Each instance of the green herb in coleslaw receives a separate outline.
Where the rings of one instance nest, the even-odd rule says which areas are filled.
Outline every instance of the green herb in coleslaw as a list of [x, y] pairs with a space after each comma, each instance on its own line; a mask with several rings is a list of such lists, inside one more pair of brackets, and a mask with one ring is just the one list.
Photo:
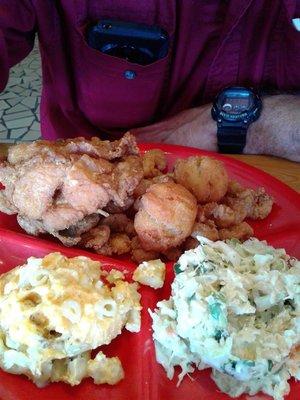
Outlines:
[[205, 238], [199, 236], [200, 245], [195, 249], [185, 252], [179, 259], [174, 268], [175, 276], [170, 299], [157, 302], [157, 310], [150, 312], [153, 320], [153, 336], [155, 343], [157, 360], [165, 369], [169, 378], [173, 378], [175, 366], [180, 366], [179, 384], [184, 376], [196, 369], [213, 368], [212, 377], [220, 389], [235, 398], [243, 393], [255, 394], [261, 390], [277, 400], [281, 400], [289, 391], [288, 379], [293, 376], [300, 380], [300, 262], [288, 256], [283, 249], [276, 249], [254, 238], [242, 243], [236, 240], [212, 242]]

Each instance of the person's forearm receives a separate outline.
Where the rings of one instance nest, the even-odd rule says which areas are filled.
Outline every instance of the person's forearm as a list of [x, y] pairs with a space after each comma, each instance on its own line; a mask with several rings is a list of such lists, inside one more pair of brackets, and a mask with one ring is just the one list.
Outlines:
[[[260, 118], [255, 122], [250, 125], [247, 135], [247, 142], [244, 151], [247, 154], [263, 154], [274, 155], [287, 158], [296, 161], [300, 161], [300, 96], [288, 95], [277, 95], [263, 98], [263, 109]], [[184, 111], [173, 117], [159, 123], [143, 128], [131, 131], [137, 135], [137, 140], [142, 141], [163, 142], [195, 147], [213, 151], [217, 151], [217, 127], [211, 116], [211, 104], [210, 104]]]
[[247, 142], [244, 151], [247, 154], [264, 154], [273, 155], [290, 159], [296, 161], [300, 162], [300, 96], [292, 95], [277, 95], [267, 97], [263, 99], [263, 109], [260, 118], [249, 127], [247, 135]]

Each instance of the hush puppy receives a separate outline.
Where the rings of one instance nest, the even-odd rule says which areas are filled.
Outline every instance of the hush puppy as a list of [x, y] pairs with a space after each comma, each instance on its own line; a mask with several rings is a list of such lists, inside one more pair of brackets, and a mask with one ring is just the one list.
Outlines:
[[174, 174], [176, 182], [182, 185], [195, 195], [199, 203], [218, 202], [226, 193], [228, 186], [228, 176], [223, 163], [218, 160], [208, 157], [192, 156], [186, 159], [180, 159], [175, 163], [174, 170]]
[[168, 249], [179, 245], [191, 234], [197, 211], [197, 203], [195, 197], [185, 188], [181, 185], [170, 182], [153, 184], [149, 187], [146, 192], [141, 198], [139, 208], [134, 220], [134, 226], [142, 246], [145, 250], [164, 251]]

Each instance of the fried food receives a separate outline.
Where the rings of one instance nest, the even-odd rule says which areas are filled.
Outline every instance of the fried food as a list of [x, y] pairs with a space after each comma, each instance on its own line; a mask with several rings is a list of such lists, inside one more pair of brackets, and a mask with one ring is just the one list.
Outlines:
[[111, 232], [118, 233], [125, 233], [130, 236], [134, 236], [136, 234], [135, 232], [134, 225], [133, 221], [126, 216], [126, 214], [118, 213], [120, 214], [113, 214], [105, 218], [101, 221], [101, 225], [105, 225], [109, 226]]
[[114, 160], [129, 155], [138, 155], [139, 151], [136, 142], [135, 137], [129, 133], [126, 133], [120, 140], [112, 141], [103, 141], [97, 137], [93, 137], [89, 140], [82, 137], [54, 141], [40, 140], [30, 143], [21, 143], [11, 147], [8, 153], [8, 163], [14, 165], [22, 163], [31, 159], [35, 156], [38, 155], [56, 160], [59, 159], [63, 160], [72, 156], [85, 154], [94, 159]]
[[108, 226], [104, 225], [100, 225], [100, 226], [94, 228], [90, 230], [82, 235], [80, 244], [84, 247], [93, 249], [97, 252], [99, 252], [108, 241], [110, 236], [110, 229]]
[[16, 214], [19, 225], [28, 233], [35, 236], [49, 233], [59, 240], [66, 246], [78, 245], [108, 256], [130, 254], [133, 261], [140, 263], [161, 257], [165, 260], [173, 260], [179, 257], [181, 250], [197, 247], [196, 235], [201, 235], [213, 241], [230, 238], [246, 239], [254, 233], [244, 219], [263, 219], [271, 212], [273, 200], [263, 188], [253, 189], [245, 188], [236, 181], [230, 181], [222, 162], [210, 157], [194, 156], [176, 161], [173, 172], [166, 172], [167, 158], [163, 150], [153, 149], [140, 155], [134, 137], [127, 133], [122, 139], [112, 142], [102, 141], [98, 138], [87, 139], [81, 138], [53, 141], [39, 141], [29, 144], [21, 144], [10, 147], [7, 161], [0, 163], [0, 188], [2, 183], [4, 190], [0, 190], [0, 211], [10, 214]]
[[243, 222], [241, 223], [225, 229], [220, 229], [219, 232], [219, 236], [220, 240], [224, 240], [234, 238], [241, 240], [246, 240], [253, 236], [253, 230], [251, 226], [247, 223]]
[[197, 217], [200, 222], [206, 222], [207, 218], [213, 220], [215, 224], [218, 228], [225, 228], [242, 222], [246, 215], [242, 215], [236, 211], [235, 211], [230, 207], [224, 204], [208, 203], [203, 206], [199, 206], [198, 209]]
[[164, 251], [171, 247], [176, 247], [182, 243], [190, 234], [196, 217], [197, 210], [196, 199], [190, 192], [181, 185], [173, 183], [159, 183], [151, 186], [141, 198], [140, 208], [135, 216], [134, 223], [135, 229], [141, 242], [143, 248], [147, 250]]
[[152, 178], [156, 176], [161, 175], [162, 173], [165, 169], [167, 165], [167, 161], [165, 153], [161, 150], [157, 149], [153, 149], [148, 151], [142, 156], [143, 165], [144, 177], [147, 178]]
[[254, 202], [253, 207], [251, 211], [248, 215], [249, 218], [254, 219], [263, 219], [267, 217], [270, 213], [272, 209], [273, 203], [274, 202], [271, 196], [270, 196], [266, 193], [264, 188], [258, 188], [254, 193]]
[[152, 260], [160, 258], [159, 257], [159, 252], [152, 251], [148, 250], [148, 251], [142, 248], [142, 245], [137, 235], [131, 241], [131, 248], [132, 246], [131, 255], [132, 260], [138, 264], [144, 261], [148, 261]]
[[197, 222], [194, 224], [191, 236], [195, 238], [198, 236], [203, 236], [213, 241], [219, 240], [219, 234], [217, 229], [213, 221], [211, 220], [207, 220], [206, 223]]
[[112, 250], [112, 254], [120, 255], [128, 253], [131, 251], [131, 241], [128, 235], [124, 233], [113, 233], [115, 234], [111, 234], [110, 238], [106, 246], [110, 246], [111, 250]]
[[139, 184], [135, 189], [133, 194], [135, 198], [137, 198], [143, 195], [150, 186], [155, 183], [161, 183], [174, 182], [174, 175], [170, 173], [165, 174], [156, 176], [151, 179], [142, 179]]
[[270, 213], [274, 202], [271, 196], [266, 193], [264, 188], [259, 188], [255, 190], [247, 188], [248, 189], [243, 188], [235, 182], [230, 184], [230, 190], [223, 199], [224, 203], [231, 207], [236, 213], [240, 215], [241, 220], [247, 217], [253, 219], [263, 219], [267, 217]]
[[[133, 203], [132, 194], [143, 177], [143, 167], [134, 138], [127, 134], [121, 140], [113, 142], [103, 141], [97, 138], [89, 140], [80, 138], [53, 142], [45, 141], [38, 141], [31, 144], [22, 144], [13, 146], [9, 149], [8, 160], [0, 164], [0, 181], [6, 188], [1, 191], [0, 202], [0, 211], [18, 214], [18, 220], [20, 224], [28, 233], [36, 235], [43, 233], [50, 233], [67, 245], [77, 244], [82, 233], [91, 229], [95, 224], [86, 223], [88, 217], [102, 212], [106, 206], [123, 208], [128, 207]], [[81, 226], [79, 234], [74, 236], [73, 228]]]
[[222, 162], [209, 157], [193, 156], [186, 159], [180, 159], [175, 163], [174, 170], [174, 174], [176, 182], [182, 185], [194, 194], [199, 203], [203, 204], [209, 202], [219, 202], [226, 193], [228, 185], [228, 176], [225, 168]]

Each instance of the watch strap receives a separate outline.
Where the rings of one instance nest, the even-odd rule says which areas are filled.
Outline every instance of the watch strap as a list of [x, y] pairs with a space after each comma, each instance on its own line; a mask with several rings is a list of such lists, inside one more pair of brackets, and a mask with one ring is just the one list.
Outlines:
[[232, 154], [236, 153], [238, 154], [242, 153], [244, 148], [246, 144], [247, 128], [246, 126], [242, 127], [241, 126], [237, 127], [231, 126], [218, 126], [217, 135], [218, 144], [218, 148], [219, 152], [224, 153]]

